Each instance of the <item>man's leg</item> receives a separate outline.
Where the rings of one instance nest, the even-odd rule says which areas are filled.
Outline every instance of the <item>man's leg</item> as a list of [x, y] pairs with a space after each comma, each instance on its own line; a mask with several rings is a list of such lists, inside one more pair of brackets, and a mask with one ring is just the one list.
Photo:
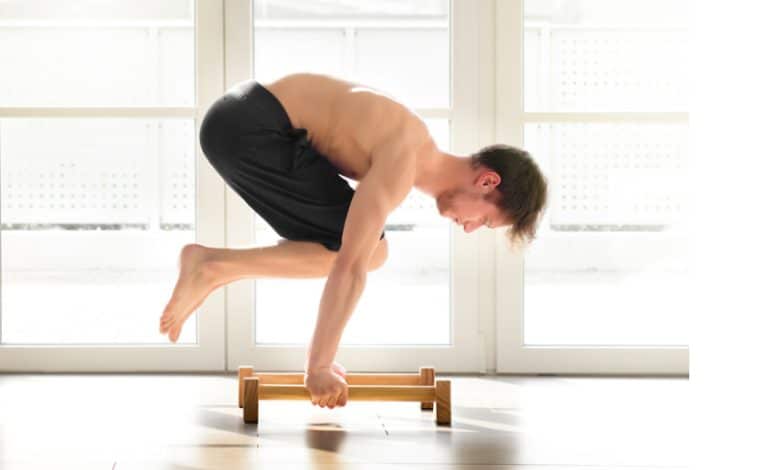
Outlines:
[[[198, 244], [189, 244], [183, 248], [180, 257], [180, 275], [171, 297], [160, 319], [160, 333], [170, 332], [168, 337], [173, 341], [177, 340], [182, 324], [213, 290], [233, 281], [248, 278], [318, 278], [327, 276], [338, 253], [328, 250], [321, 243], [311, 242], [282, 240], [278, 245], [272, 246], [241, 249], [227, 249], [206, 247]], [[382, 239], [374, 252], [369, 269], [374, 270], [383, 264], [387, 256], [387, 240]]]
[[281, 240], [277, 245], [262, 247], [242, 249], [233, 249], [211, 248], [210, 268], [213, 274], [225, 283], [246, 278], [276, 277], [287, 278], [317, 278], [327, 276], [338, 253], [327, 249], [320, 243], [312, 242]]

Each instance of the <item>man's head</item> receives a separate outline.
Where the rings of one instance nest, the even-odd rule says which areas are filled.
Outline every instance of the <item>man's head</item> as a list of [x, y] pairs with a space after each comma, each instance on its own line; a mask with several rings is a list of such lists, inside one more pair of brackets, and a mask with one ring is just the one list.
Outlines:
[[484, 148], [469, 157], [471, 177], [465, 185], [443, 192], [436, 201], [439, 212], [462, 226], [467, 233], [471, 232], [482, 226], [492, 228], [510, 226], [507, 235], [513, 245], [519, 241], [524, 244], [529, 243], [535, 238], [536, 226], [546, 206], [547, 194], [547, 181], [537, 165], [528, 152], [508, 145], [496, 144]]

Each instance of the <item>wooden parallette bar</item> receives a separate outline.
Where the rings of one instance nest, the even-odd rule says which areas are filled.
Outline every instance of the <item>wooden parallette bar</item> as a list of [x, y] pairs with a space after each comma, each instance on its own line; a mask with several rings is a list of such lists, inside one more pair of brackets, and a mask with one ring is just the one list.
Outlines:
[[[345, 381], [349, 384], [349, 400], [366, 401], [421, 401], [421, 409], [433, 409], [433, 403], [436, 402], [436, 424], [451, 424], [451, 397], [449, 380], [436, 380], [434, 369], [430, 367], [421, 367], [418, 374], [347, 374]], [[244, 408], [244, 423], [257, 423], [259, 400], [311, 400], [310, 392], [304, 387], [304, 373], [254, 373], [252, 366], [240, 366], [238, 371], [239, 393], [239, 407]]]

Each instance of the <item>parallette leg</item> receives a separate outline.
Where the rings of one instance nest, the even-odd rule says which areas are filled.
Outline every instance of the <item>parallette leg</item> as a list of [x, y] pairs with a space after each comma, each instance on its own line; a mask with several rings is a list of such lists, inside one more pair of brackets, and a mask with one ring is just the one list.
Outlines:
[[[420, 381], [420, 385], [428, 385], [433, 386], [435, 382], [435, 372], [433, 367], [419, 367]], [[434, 402], [427, 402], [423, 401], [421, 404], [421, 410], [434, 410]]]
[[243, 378], [244, 388], [244, 396], [243, 419], [245, 423], [258, 423], [258, 415], [259, 399], [258, 395], [259, 383], [259, 378], [255, 376]]
[[246, 377], [251, 377], [253, 374], [253, 366], [240, 366], [238, 370], [238, 382], [239, 386], [238, 389], [238, 395], [239, 407], [243, 409], [244, 401], [244, 383], [243, 379]]
[[450, 425], [451, 421], [451, 407], [450, 380], [437, 380], [435, 383], [436, 410], [436, 420], [437, 424], [443, 424]]

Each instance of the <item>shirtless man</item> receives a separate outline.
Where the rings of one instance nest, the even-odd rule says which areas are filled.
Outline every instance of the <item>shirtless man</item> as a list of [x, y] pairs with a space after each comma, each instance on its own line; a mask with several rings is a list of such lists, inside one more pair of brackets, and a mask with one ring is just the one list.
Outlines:
[[[178, 339], [183, 323], [214, 289], [238, 279], [265, 277], [311, 278], [327, 277], [315, 330], [306, 354], [306, 386], [312, 394], [312, 403], [331, 408], [345, 405], [348, 397], [344, 368], [334, 361], [341, 335], [365, 287], [368, 272], [379, 268], [388, 256], [388, 245], [383, 229], [387, 215], [402, 203], [413, 187], [435, 199], [439, 214], [462, 226], [467, 234], [481, 227], [512, 227], [511, 235], [529, 242], [546, 201], [546, 181], [528, 153], [510, 146], [490, 146], [473, 155], [484, 158], [476, 165], [474, 158], [449, 154], [437, 148], [422, 119], [407, 107], [380, 91], [325, 75], [297, 73], [263, 86], [252, 79], [235, 85], [211, 107], [201, 122], [200, 139], [205, 156], [232, 189], [284, 238], [275, 246], [241, 249], [223, 249], [188, 243], [181, 251], [179, 279], [160, 319], [160, 333], [167, 333], [172, 343]], [[360, 182], [354, 192], [340, 175]]]

